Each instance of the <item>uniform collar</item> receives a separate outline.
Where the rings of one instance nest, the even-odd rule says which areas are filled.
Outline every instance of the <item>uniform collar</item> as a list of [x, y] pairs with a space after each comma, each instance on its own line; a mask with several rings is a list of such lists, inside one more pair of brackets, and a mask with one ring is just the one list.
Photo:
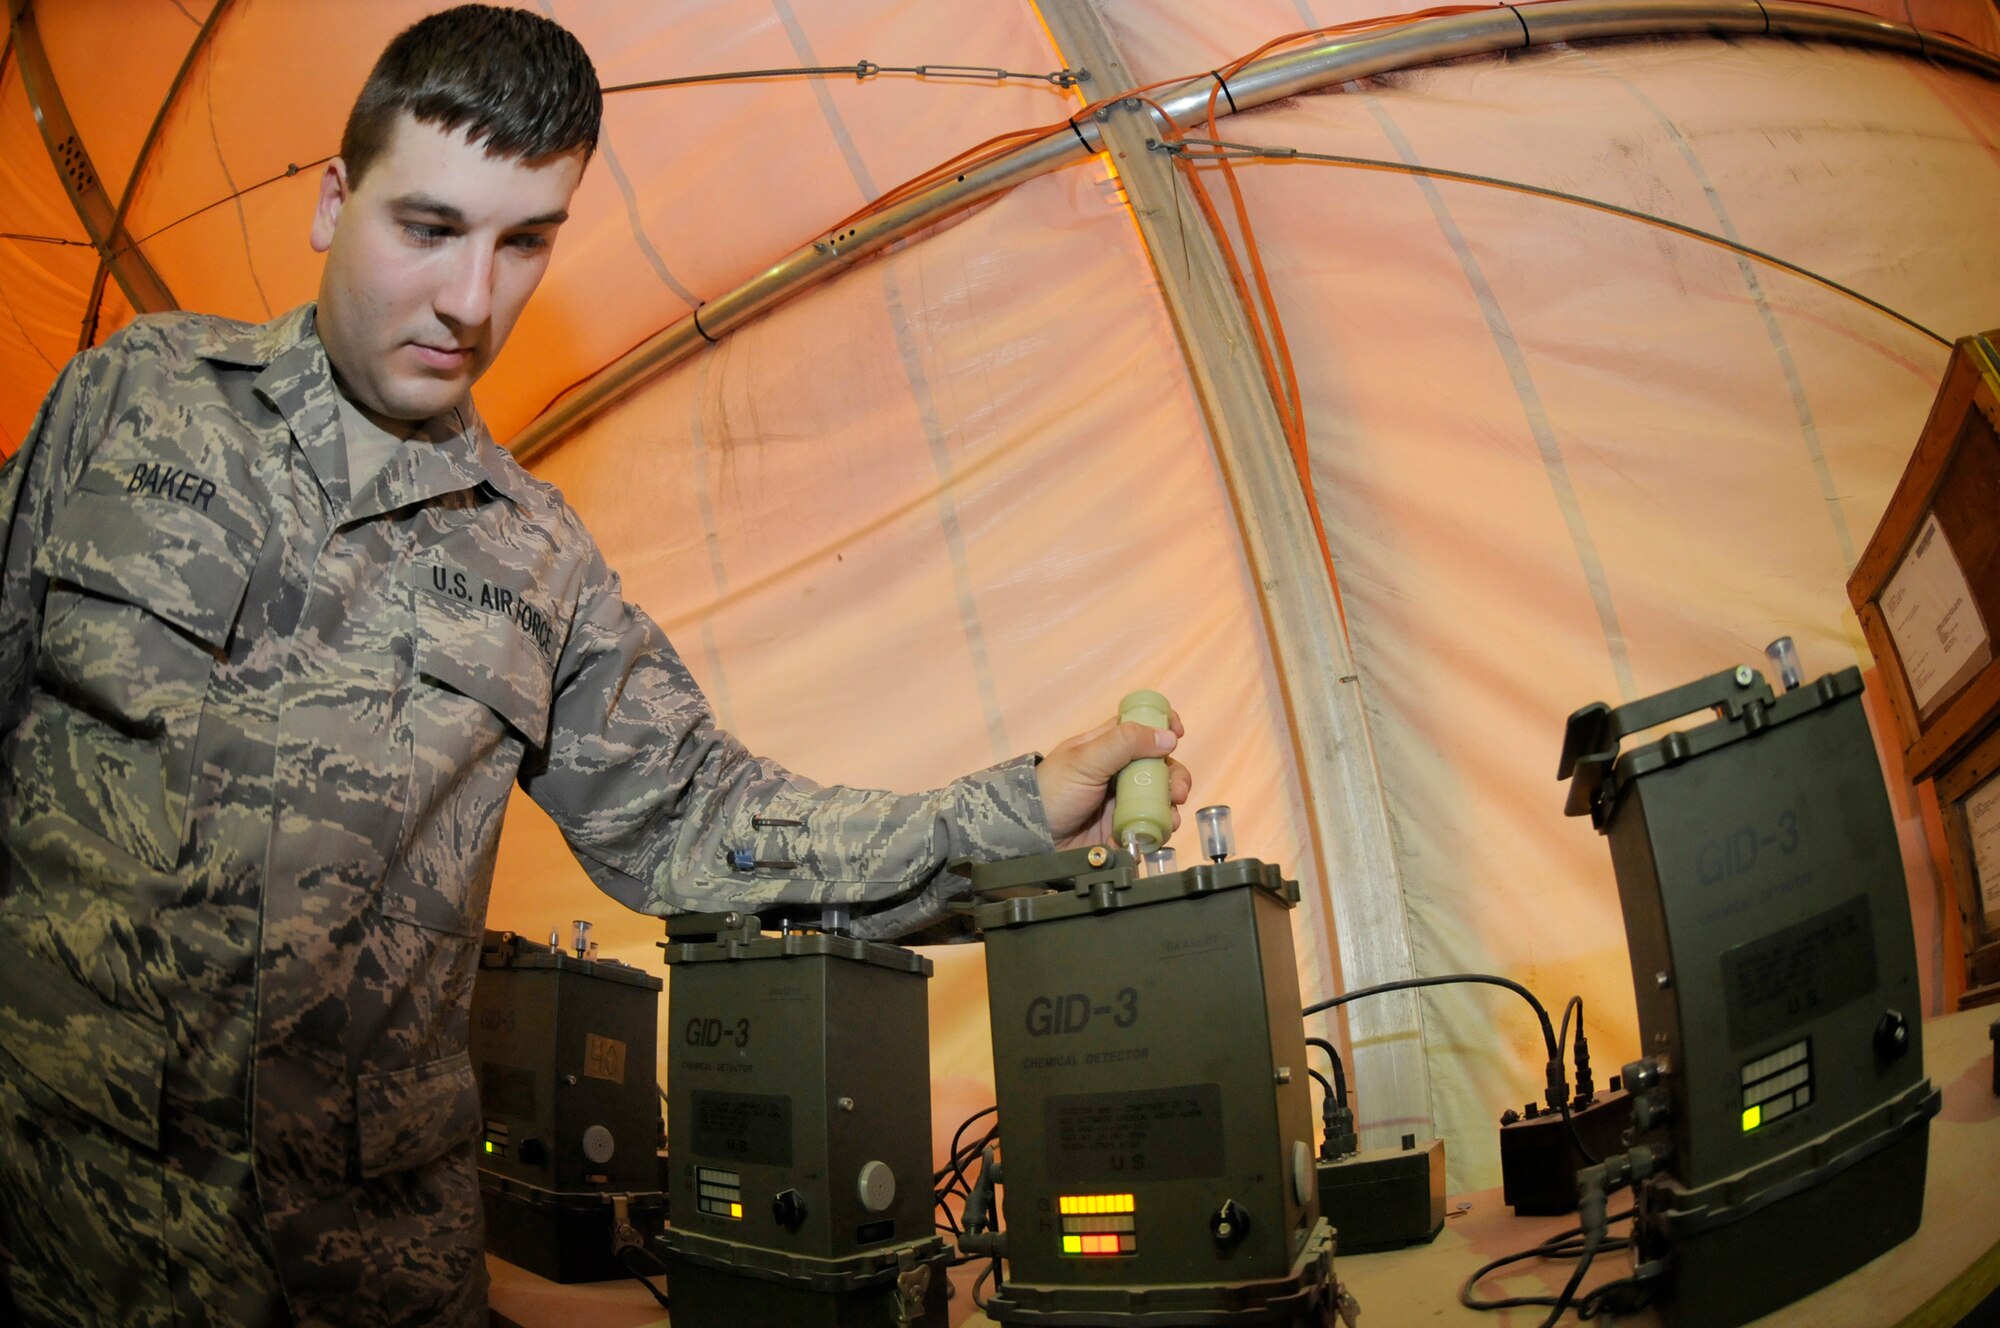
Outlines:
[[263, 325], [211, 322], [196, 351], [206, 359], [260, 370], [253, 383], [257, 393], [284, 417], [322, 488], [343, 521], [363, 518], [457, 491], [485, 486], [516, 504], [526, 505], [520, 479], [506, 462], [470, 401], [430, 422], [424, 431], [429, 441], [402, 450], [360, 496], [349, 493], [345, 444], [339, 428], [336, 385], [316, 325], [316, 305], [308, 303]]

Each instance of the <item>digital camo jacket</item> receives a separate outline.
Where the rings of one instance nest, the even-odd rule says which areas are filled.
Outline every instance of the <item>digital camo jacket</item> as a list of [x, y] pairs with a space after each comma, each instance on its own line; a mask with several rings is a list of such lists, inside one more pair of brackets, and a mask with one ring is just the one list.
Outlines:
[[332, 380], [309, 306], [259, 328], [192, 316], [146, 317], [68, 366], [0, 480], [0, 735], [0, 1238], [16, 1256], [15, 1291], [31, 1321], [260, 1322], [280, 1294], [301, 1324], [477, 1323], [485, 1309], [473, 1143], [480, 1126], [466, 1018], [502, 814], [516, 779], [552, 816], [595, 881], [625, 905], [652, 912], [898, 896], [957, 856], [1002, 857], [1049, 847], [1029, 757], [912, 797], [814, 785], [760, 759], [717, 728], [689, 672], [655, 625], [633, 606], [561, 495], [516, 467], [476, 422], [403, 449], [363, 492], [350, 495]]

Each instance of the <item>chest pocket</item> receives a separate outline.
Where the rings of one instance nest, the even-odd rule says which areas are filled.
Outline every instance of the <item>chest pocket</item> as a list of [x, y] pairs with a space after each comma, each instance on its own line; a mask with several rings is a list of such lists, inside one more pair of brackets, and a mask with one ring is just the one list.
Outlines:
[[187, 801], [201, 711], [216, 664], [225, 658], [257, 551], [260, 533], [229, 528], [190, 505], [92, 488], [75, 491], [34, 560], [47, 585], [30, 712], [10, 753], [25, 817], [46, 814], [68, 819], [157, 870], [173, 869], [187, 831]]
[[501, 819], [526, 749], [547, 743], [553, 664], [530, 628], [542, 622], [531, 610], [510, 614], [419, 590], [414, 595], [416, 612], [415, 677], [408, 710], [413, 755], [403, 844], [380, 899], [381, 912], [419, 925], [463, 936], [480, 934]]

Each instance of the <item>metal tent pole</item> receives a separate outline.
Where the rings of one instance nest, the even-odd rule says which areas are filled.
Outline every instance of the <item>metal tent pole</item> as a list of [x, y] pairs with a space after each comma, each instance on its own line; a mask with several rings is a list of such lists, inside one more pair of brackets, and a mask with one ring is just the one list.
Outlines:
[[[1229, 279], [1220, 246], [1178, 168], [1148, 145], [1159, 133], [1150, 108], [1121, 105], [1109, 109], [1099, 124], [1164, 296], [1236, 515], [1287, 715], [1320, 883], [1305, 895], [1307, 930], [1323, 958], [1337, 952], [1340, 978], [1351, 988], [1414, 975], [1405, 902], [1374, 751], [1332, 581], [1277, 403], [1260, 365], [1251, 318]], [[1364, 1146], [1387, 1146], [1407, 1125], [1366, 1128], [1366, 1120], [1430, 1121], [1430, 1093], [1419, 1004], [1412, 993], [1398, 993], [1348, 1010], [1354, 1080], [1361, 1098]], [[1089, 69], [1093, 90], [1134, 86], [1094, 0], [1040, 0], [1040, 11], [1068, 66]], [[1333, 973], [1322, 971], [1323, 990], [1306, 999], [1334, 994]]]

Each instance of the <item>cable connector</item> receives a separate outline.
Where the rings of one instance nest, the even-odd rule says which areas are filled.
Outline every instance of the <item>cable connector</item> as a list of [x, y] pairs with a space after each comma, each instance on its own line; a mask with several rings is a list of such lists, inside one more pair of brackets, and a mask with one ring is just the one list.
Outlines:
[[1560, 1112], [1569, 1104], [1569, 1085], [1560, 1059], [1551, 1059], [1545, 1063], [1545, 1100], [1550, 1111]]
[[995, 1186], [1002, 1182], [997, 1142], [988, 1144], [982, 1149], [980, 1171], [968, 1194], [963, 1207], [961, 1226], [962, 1232], [957, 1242], [959, 1250], [968, 1255], [1005, 1256], [1005, 1234], [988, 1228], [995, 1211]]
[[1329, 1095], [1324, 1098], [1322, 1111], [1323, 1137], [1318, 1156], [1322, 1161], [1331, 1161], [1351, 1155], [1358, 1151], [1358, 1137], [1354, 1114], [1351, 1108]]
[[1594, 1084], [1592, 1078], [1587, 1039], [1580, 1018], [1577, 1027], [1574, 1058], [1575, 1072], [1575, 1094], [1571, 1105], [1578, 1108], [1589, 1106], [1594, 1097]]

